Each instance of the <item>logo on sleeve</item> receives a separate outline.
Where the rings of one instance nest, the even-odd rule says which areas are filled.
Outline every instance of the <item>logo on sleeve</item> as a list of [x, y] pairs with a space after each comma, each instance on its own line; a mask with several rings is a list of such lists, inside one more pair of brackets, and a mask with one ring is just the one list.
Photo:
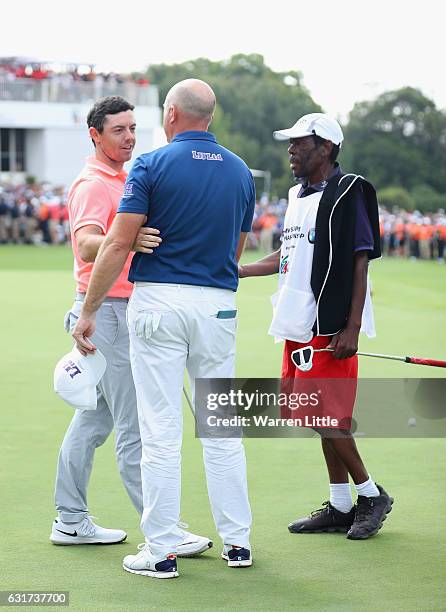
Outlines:
[[129, 197], [133, 195], [133, 183], [126, 183], [124, 187], [124, 192], [123, 197]]

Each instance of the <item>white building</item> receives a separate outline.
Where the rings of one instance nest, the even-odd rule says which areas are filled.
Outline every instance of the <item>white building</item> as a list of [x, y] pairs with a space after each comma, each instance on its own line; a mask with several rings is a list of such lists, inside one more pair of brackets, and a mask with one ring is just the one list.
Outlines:
[[158, 91], [155, 85], [139, 85], [132, 82], [111, 85], [105, 82], [81, 82], [58, 79], [33, 80], [24, 78], [12, 80], [0, 79], [0, 180], [15, 182], [24, 181], [27, 176], [32, 176], [39, 182], [47, 181], [55, 185], [69, 185], [81, 168], [85, 157], [92, 153], [93, 147], [88, 135], [86, 120], [87, 113], [98, 98], [105, 95], [120, 95], [134, 104], [137, 126], [137, 143], [134, 156], [161, 146], [164, 142], [161, 124], [161, 111], [158, 105]]

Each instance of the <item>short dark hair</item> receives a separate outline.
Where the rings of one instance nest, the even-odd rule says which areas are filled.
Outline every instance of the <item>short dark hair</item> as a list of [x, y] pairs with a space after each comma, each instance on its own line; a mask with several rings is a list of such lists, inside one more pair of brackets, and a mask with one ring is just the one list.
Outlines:
[[[336, 160], [338, 156], [340, 149], [340, 145], [335, 145], [337, 144], [332, 143], [333, 145], [332, 149], [330, 153], [329, 161], [334, 163]], [[315, 135], [312, 135], [313, 140], [316, 146], [320, 146], [324, 143], [328, 141], [319, 136], [314, 134]]]
[[89, 128], [94, 127], [100, 134], [103, 130], [106, 115], [115, 114], [129, 110], [134, 110], [135, 106], [120, 96], [108, 96], [100, 99], [96, 102], [87, 115], [87, 124]]

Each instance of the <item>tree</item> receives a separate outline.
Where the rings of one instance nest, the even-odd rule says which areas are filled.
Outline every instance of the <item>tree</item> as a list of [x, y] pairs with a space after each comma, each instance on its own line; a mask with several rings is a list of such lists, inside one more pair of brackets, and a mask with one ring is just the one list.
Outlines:
[[[217, 109], [211, 129], [216, 135], [220, 143], [241, 156], [251, 168], [270, 171], [272, 175], [272, 192], [282, 197], [286, 196], [289, 186], [293, 184], [286, 151], [286, 143], [276, 143], [272, 137], [272, 131], [290, 126], [303, 114], [322, 111], [302, 83], [301, 72], [274, 72], [265, 64], [262, 56], [257, 54], [238, 54], [225, 61], [215, 62], [202, 58], [174, 65], [159, 64], [147, 67], [147, 78], [159, 88], [161, 102], [174, 83], [186, 78], [199, 78], [208, 82], [217, 94]], [[345, 129], [345, 142], [341, 150], [340, 162], [346, 169], [365, 175], [380, 189], [390, 188], [383, 194], [392, 201], [406, 201], [406, 207], [424, 207], [423, 202], [443, 202], [441, 194], [446, 194], [446, 113], [436, 108], [434, 102], [414, 88], [406, 87], [401, 89], [384, 93], [373, 100], [357, 103], [349, 115], [349, 121]], [[424, 187], [431, 190], [428, 195]]]
[[418, 185], [413, 188], [411, 194], [415, 208], [423, 213], [434, 212], [441, 208], [446, 209], [446, 193], [440, 194], [428, 185]]
[[420, 184], [425, 184], [439, 192], [446, 192], [446, 174], [442, 171], [446, 163], [446, 114], [436, 108], [434, 102], [424, 96], [419, 90], [410, 87], [406, 87], [398, 90], [387, 92], [372, 101], [357, 103], [350, 114], [346, 134], [347, 156], [352, 169], [368, 177], [380, 188], [392, 185], [397, 185], [409, 190]]
[[225, 61], [215, 62], [202, 58], [180, 64], [170, 65], [163, 64], [148, 66], [147, 75], [151, 82], [158, 86], [162, 102], [173, 84], [185, 78], [200, 78], [212, 85], [217, 97], [217, 111], [211, 129], [216, 135], [221, 144], [229, 148], [242, 157], [250, 167], [271, 172], [273, 179], [273, 192], [285, 197], [292, 182], [285, 144], [274, 142], [272, 135], [272, 131], [291, 126], [302, 114], [321, 111], [301, 82], [303, 76], [298, 72], [276, 73], [265, 65], [263, 57], [257, 54], [246, 55], [238, 54]]
[[398, 187], [388, 187], [377, 191], [378, 202], [389, 210], [391, 210], [395, 207], [407, 210], [414, 210], [415, 204], [413, 197], [406, 189], [396, 186]]

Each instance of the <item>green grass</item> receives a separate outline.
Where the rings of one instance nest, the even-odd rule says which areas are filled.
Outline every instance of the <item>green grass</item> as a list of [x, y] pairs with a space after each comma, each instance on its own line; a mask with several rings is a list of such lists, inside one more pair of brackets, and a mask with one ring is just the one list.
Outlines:
[[[350, 542], [341, 535], [290, 536], [285, 528], [289, 521], [318, 506], [327, 496], [326, 476], [317, 439], [246, 439], [246, 445], [254, 523], [252, 539], [256, 566], [248, 570], [230, 570], [219, 558], [220, 546], [210, 513], [204, 480], [200, 443], [194, 438], [191, 417], [186, 411], [183, 459], [183, 488], [182, 515], [196, 531], [211, 535], [217, 546], [201, 558], [180, 561], [181, 579], [161, 582], [127, 574], [120, 568], [123, 555], [133, 553], [142, 539], [136, 515], [119, 480], [113, 454], [112, 438], [97, 452], [89, 495], [90, 511], [100, 517], [99, 523], [128, 530], [128, 542], [112, 547], [54, 547], [47, 542], [54, 512], [52, 496], [57, 452], [72, 413], [52, 392], [52, 372], [55, 362], [72, 345], [61, 323], [74, 292], [69, 248], [0, 247], [0, 264], [2, 340], [0, 401], [1, 415], [0, 477], [2, 517], [0, 590], [70, 590], [71, 611], [103, 610], [128, 611], [172, 609], [179, 610], [278, 610], [443, 610], [445, 528], [442, 513], [446, 500], [444, 475], [446, 443], [444, 439], [361, 439], [360, 449], [371, 472], [396, 498], [395, 507], [379, 536], [364, 542]], [[446, 303], [445, 268], [435, 263], [383, 260], [374, 264], [372, 272], [378, 338], [360, 343], [364, 350], [445, 358], [446, 334], [444, 315]], [[276, 278], [242, 280], [239, 296], [238, 367], [239, 376], [274, 377], [280, 372], [281, 350], [266, 333], [270, 320], [269, 296], [275, 291]], [[444, 371], [364, 358], [361, 362], [361, 375], [377, 377], [440, 376]]]

